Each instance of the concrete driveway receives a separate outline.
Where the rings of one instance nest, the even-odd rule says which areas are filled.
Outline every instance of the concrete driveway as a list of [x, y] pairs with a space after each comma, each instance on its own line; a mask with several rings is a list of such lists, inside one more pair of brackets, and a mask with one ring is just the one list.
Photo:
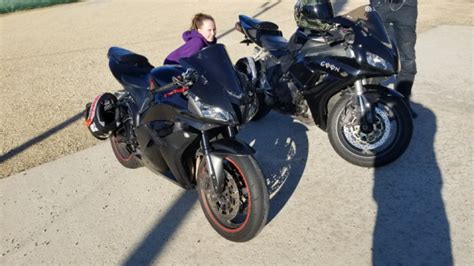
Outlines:
[[417, 45], [419, 72], [414, 90], [415, 110], [419, 115], [415, 122], [414, 137], [407, 152], [397, 161], [383, 168], [369, 169], [354, 166], [341, 159], [332, 149], [325, 133], [313, 126], [307, 127], [285, 116], [273, 113], [259, 123], [251, 123], [244, 128], [239, 136], [257, 148], [257, 158], [265, 173], [269, 190], [273, 192], [269, 222], [257, 238], [249, 242], [238, 244], [227, 241], [214, 232], [200, 209], [195, 192], [184, 190], [145, 169], [126, 170], [117, 163], [107, 142], [0, 180], [0, 265], [39, 264], [268, 264], [363, 265], [371, 264], [432, 265], [473, 265], [473, 178], [473, 123], [471, 118], [473, 73], [472, 54], [473, 26], [442, 26], [421, 34]]

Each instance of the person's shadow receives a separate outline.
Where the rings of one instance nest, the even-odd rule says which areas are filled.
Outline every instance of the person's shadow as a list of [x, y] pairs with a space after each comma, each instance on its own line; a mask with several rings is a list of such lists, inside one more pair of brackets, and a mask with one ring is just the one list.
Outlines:
[[434, 147], [435, 134], [437, 129], [436, 118], [432, 111], [418, 104], [412, 104], [413, 109], [418, 113], [418, 118], [414, 122], [414, 131], [410, 146], [402, 157], [390, 165], [375, 169], [374, 176], [374, 185], [373, 196], [378, 208], [373, 238], [372, 258], [374, 265], [453, 265], [449, 224], [446, 214], [441, 192], [443, 182], [442, 177], [436, 158]]
[[289, 115], [285, 115], [272, 111], [266, 117], [259, 121], [246, 124], [238, 136], [239, 139], [251, 144], [256, 151], [255, 157], [263, 172], [270, 197], [270, 207], [268, 223], [281, 211], [295, 190], [303, 174], [306, 165], [308, 154], [308, 139], [306, 134], [307, 128], [302, 124], [293, 120]]

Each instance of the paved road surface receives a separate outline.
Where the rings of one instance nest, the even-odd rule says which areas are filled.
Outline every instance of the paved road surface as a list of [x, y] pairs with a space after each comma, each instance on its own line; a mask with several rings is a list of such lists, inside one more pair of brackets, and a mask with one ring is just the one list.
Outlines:
[[240, 138], [252, 143], [258, 151], [257, 157], [266, 175], [269, 189], [276, 192], [272, 199], [269, 223], [257, 238], [244, 244], [235, 244], [222, 238], [212, 230], [200, 209], [195, 192], [185, 191], [144, 169], [126, 170], [115, 161], [109, 144], [105, 143], [4, 179], [0, 179], [0, 265], [30, 264], [132, 264], [155, 263], [224, 264], [324, 264], [341, 265], [394, 264], [473, 265], [473, 216], [472, 93], [473, 76], [472, 53], [473, 27], [443, 26], [419, 35], [418, 47], [419, 73], [414, 91], [415, 110], [418, 114], [413, 140], [406, 154], [389, 166], [374, 170], [353, 166], [341, 159], [331, 148], [325, 134], [314, 126], [309, 128], [287, 117], [274, 113], [260, 123], [249, 124], [241, 133]]

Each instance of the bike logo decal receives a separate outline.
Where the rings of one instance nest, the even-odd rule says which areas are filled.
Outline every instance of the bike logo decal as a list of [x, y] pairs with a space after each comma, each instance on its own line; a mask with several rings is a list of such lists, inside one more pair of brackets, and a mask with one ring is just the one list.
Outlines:
[[340, 72], [340, 67], [338, 67], [328, 62], [322, 61], [320, 64], [320, 66], [331, 70], [332, 71]]

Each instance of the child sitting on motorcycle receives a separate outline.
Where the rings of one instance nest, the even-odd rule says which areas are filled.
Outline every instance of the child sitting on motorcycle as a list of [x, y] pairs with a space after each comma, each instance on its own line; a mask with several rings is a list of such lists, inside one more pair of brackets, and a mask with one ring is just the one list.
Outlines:
[[186, 42], [168, 55], [165, 60], [163, 64], [179, 64], [179, 59], [190, 56], [201, 50], [201, 49], [210, 45], [216, 43], [216, 30], [215, 21], [213, 17], [209, 15], [201, 13], [197, 13], [192, 20], [190, 29], [182, 34], [182, 38]]

